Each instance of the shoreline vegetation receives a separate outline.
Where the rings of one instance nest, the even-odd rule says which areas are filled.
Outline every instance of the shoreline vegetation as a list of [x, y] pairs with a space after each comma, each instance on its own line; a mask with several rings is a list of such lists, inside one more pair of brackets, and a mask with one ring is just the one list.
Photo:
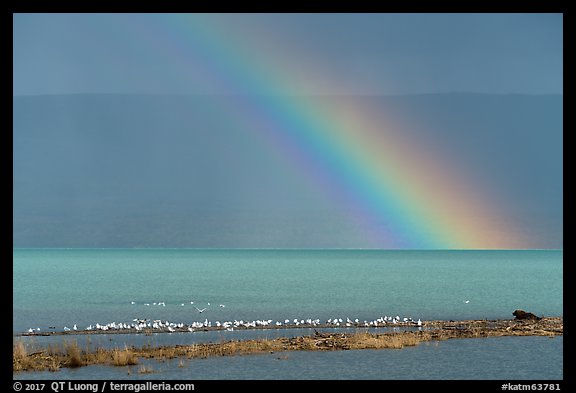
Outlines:
[[[458, 338], [475, 338], [509, 336], [544, 336], [553, 337], [563, 335], [563, 317], [546, 317], [538, 320], [476, 320], [454, 321], [425, 321], [419, 330], [392, 331], [379, 333], [366, 331], [345, 333], [321, 330], [332, 326], [315, 326], [313, 334], [289, 338], [236, 340], [200, 344], [134, 347], [126, 345], [122, 348], [107, 349], [103, 348], [91, 348], [88, 342], [83, 350], [75, 341], [64, 341], [62, 345], [48, 345], [47, 347], [31, 351], [22, 340], [16, 337], [13, 344], [13, 372], [30, 371], [57, 371], [63, 367], [74, 368], [92, 365], [129, 366], [139, 364], [141, 359], [157, 359], [155, 360], [206, 358], [216, 356], [228, 356], [296, 351], [321, 351], [375, 349], [398, 349], [417, 345], [423, 342], [444, 340]], [[69, 335], [88, 334], [89, 332], [80, 331], [76, 332], [60, 332], [51, 334]], [[100, 334], [104, 332], [93, 332]], [[18, 336], [29, 336], [22, 334]]]

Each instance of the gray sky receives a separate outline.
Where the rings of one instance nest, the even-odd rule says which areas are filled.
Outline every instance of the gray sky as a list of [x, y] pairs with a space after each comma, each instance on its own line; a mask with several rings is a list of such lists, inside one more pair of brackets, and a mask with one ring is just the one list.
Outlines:
[[[204, 25], [230, 42], [229, 46], [252, 52], [255, 58], [270, 60], [264, 67], [282, 66], [286, 84], [292, 86], [294, 94], [379, 94], [434, 93], [460, 91], [495, 93], [562, 93], [562, 36], [563, 22], [561, 14], [226, 14], [197, 15], [102, 14], [14, 14], [14, 95], [84, 93], [220, 93], [222, 89], [197, 83], [202, 74], [194, 75], [194, 41], [211, 45], [212, 38], [199, 36], [205, 31], [196, 29], [195, 25]], [[186, 74], [186, 78], [170, 78], [174, 74]], [[330, 80], [323, 84], [323, 76], [328, 71]], [[302, 73], [313, 74], [303, 79]], [[248, 86], [239, 86], [237, 93]]]
[[563, 22], [561, 14], [15, 14], [13, 43], [14, 145], [14, 247], [85, 247], [460, 248], [562, 248], [562, 146]]

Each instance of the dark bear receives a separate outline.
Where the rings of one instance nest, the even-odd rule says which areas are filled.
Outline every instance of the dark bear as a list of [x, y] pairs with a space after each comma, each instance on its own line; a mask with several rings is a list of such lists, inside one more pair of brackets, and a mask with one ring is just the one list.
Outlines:
[[523, 311], [524, 310], [516, 310], [512, 313], [515, 317], [515, 319], [522, 320], [540, 320], [541, 318], [532, 313]]

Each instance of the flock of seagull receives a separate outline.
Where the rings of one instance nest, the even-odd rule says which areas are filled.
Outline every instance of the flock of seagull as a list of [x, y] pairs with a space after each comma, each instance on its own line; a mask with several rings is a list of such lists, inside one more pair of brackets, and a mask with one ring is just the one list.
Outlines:
[[[282, 328], [298, 327], [302, 328], [319, 327], [363, 327], [368, 328], [372, 327], [399, 326], [413, 326], [422, 327], [421, 319], [415, 320], [408, 317], [400, 318], [400, 316], [383, 316], [371, 321], [365, 320], [361, 321], [357, 318], [353, 320], [349, 318], [330, 318], [323, 323], [318, 319], [296, 319], [275, 320], [270, 319], [262, 320], [258, 319], [249, 321], [240, 320], [226, 321], [222, 322], [218, 321], [213, 322], [206, 319], [202, 322], [196, 321], [189, 324], [158, 320], [140, 319], [136, 318], [130, 323], [116, 322], [91, 324], [84, 329], [79, 329], [76, 323], [70, 328], [64, 325], [63, 332], [90, 332], [94, 331], [105, 332], [145, 332], [149, 331], [158, 332], [193, 332], [197, 330], [220, 330], [233, 331], [237, 329]], [[26, 330], [28, 334], [40, 334], [40, 328]], [[52, 325], [49, 329], [56, 329]]]
[[[411, 317], [389, 316], [385, 315], [371, 321], [346, 318], [331, 318], [323, 322], [318, 319], [287, 319], [274, 321], [270, 319], [246, 321], [242, 320], [224, 321], [218, 321], [212, 322], [206, 319], [202, 322], [193, 322], [189, 324], [166, 321], [135, 318], [131, 323], [114, 322], [103, 324], [98, 323], [89, 325], [84, 329], [79, 329], [76, 323], [71, 327], [63, 326], [63, 333], [102, 331], [100, 332], [119, 332], [128, 331], [140, 332], [144, 331], [165, 332], [193, 332], [197, 330], [223, 330], [232, 331], [236, 329], [281, 328], [298, 327], [302, 328], [313, 327], [362, 327], [366, 328], [392, 326], [412, 326], [420, 328], [423, 324], [421, 319], [415, 320]], [[203, 309], [195, 306], [193, 300], [189, 302], [200, 314], [207, 310], [210, 305], [209, 301]], [[166, 303], [163, 301], [150, 303], [140, 303], [144, 306], [158, 306], [165, 307]], [[42, 334], [40, 328], [28, 328], [24, 334]], [[50, 333], [56, 333], [56, 326], [49, 326]], [[135, 301], [131, 301], [130, 305], [139, 305]], [[225, 308], [225, 304], [219, 304], [218, 307]], [[189, 303], [179, 303], [183, 307]], [[463, 302], [469, 304], [469, 300]]]

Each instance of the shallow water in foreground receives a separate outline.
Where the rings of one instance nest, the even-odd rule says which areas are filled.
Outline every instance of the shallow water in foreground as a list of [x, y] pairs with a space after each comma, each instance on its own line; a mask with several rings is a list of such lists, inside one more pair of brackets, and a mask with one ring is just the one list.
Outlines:
[[[139, 365], [129, 367], [93, 366], [71, 369], [62, 369], [57, 372], [27, 372], [14, 374], [14, 379], [92, 379], [169, 380], [173, 379], [190, 380], [268, 380], [290, 379], [301, 380], [335, 379], [350, 380], [479, 380], [563, 380], [563, 337], [552, 338], [531, 336], [519, 337], [509, 336], [473, 339], [457, 339], [422, 343], [416, 346], [400, 349], [315, 352], [303, 351], [185, 360], [174, 359], [162, 362], [151, 360], [141, 361]], [[140, 365], [149, 365], [154, 371], [150, 374], [142, 374], [138, 372]]]

